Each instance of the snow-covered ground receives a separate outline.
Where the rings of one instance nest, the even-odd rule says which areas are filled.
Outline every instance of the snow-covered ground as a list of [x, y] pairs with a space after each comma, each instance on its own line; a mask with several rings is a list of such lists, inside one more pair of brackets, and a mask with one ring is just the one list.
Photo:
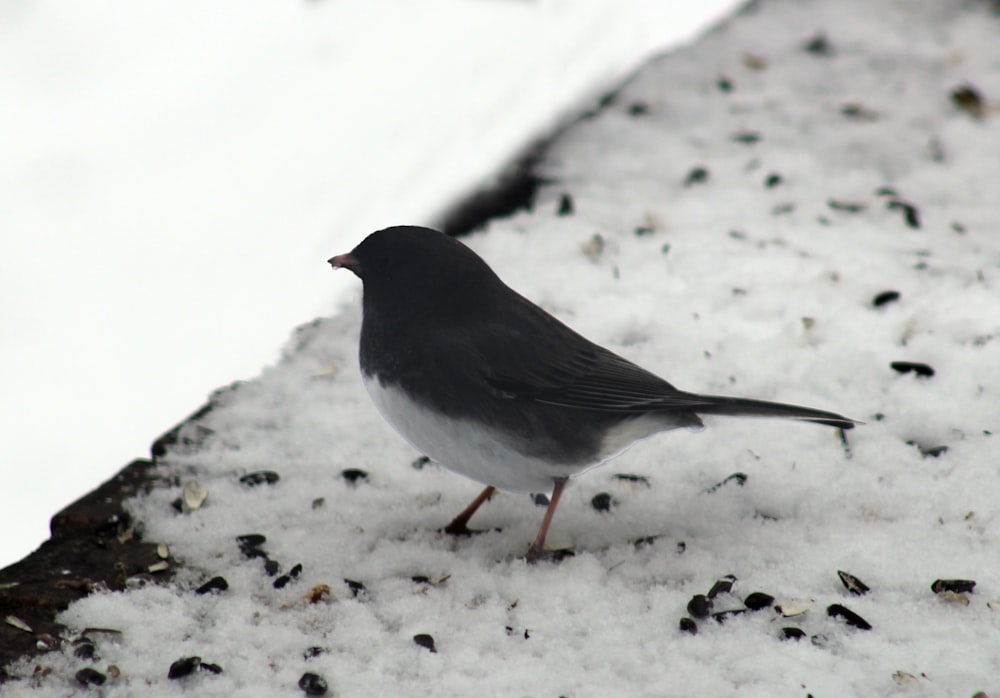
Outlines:
[[[97, 626], [121, 633], [89, 632], [97, 659], [53, 652], [17, 667], [24, 679], [7, 690], [40, 696], [89, 695], [75, 676], [88, 667], [104, 676], [103, 695], [298, 695], [306, 673], [323, 678], [331, 695], [664, 696], [964, 696], [1000, 694], [1000, 486], [995, 443], [1000, 436], [1000, 237], [996, 236], [1000, 117], [988, 99], [1000, 94], [1000, 19], [985, 2], [764, 0], [697, 44], [650, 64], [604, 112], [569, 131], [543, 165], [558, 183], [542, 191], [536, 212], [497, 222], [468, 241], [508, 283], [591, 337], [689, 390], [779, 399], [843, 412], [866, 422], [841, 441], [831, 429], [795, 423], [718, 418], [701, 433], [674, 432], [642, 443], [613, 463], [581, 477], [564, 497], [548, 542], [576, 553], [558, 564], [527, 565], [521, 560], [543, 513], [526, 495], [497, 496], [472, 522], [487, 533], [458, 541], [437, 532], [480, 487], [418, 458], [381, 420], [365, 396], [356, 365], [359, 284], [349, 274], [328, 272], [324, 284], [345, 276], [354, 297], [331, 317], [304, 326], [293, 335], [280, 362], [226, 393], [192, 433], [209, 434], [197, 448], [170, 452], [165, 469], [178, 480], [133, 503], [147, 540], [169, 543], [176, 584], [93, 594], [61, 616], [75, 634]], [[714, 600], [713, 612], [740, 608], [751, 591], [771, 594], [777, 602], [761, 611], [695, 621], [696, 635], [678, 628], [692, 599], [729, 573], [737, 580]], [[199, 509], [172, 506], [195, 481], [209, 495]], [[936, 579], [974, 580], [974, 592], [934, 594]], [[279, 473], [280, 481], [249, 487], [238, 478], [262, 469]], [[855, 596], [838, 580], [838, 569], [853, 574], [871, 589]], [[172, 662], [199, 656], [191, 676], [168, 679]], [[199, 595], [196, 588], [220, 575], [229, 588]], [[861, 615], [870, 630], [846, 623], [839, 606]], [[911, 362], [932, 377], [895, 371], [892, 362]], [[241, 553], [237, 535], [267, 536]], [[610, 494], [610, 511], [592, 506], [600, 493]], [[573, 215], [558, 216], [565, 194], [572, 199]]]
[[209, 390], [238, 378], [249, 378], [274, 360], [290, 327], [333, 310], [348, 291], [349, 279], [330, 277], [324, 259], [371, 229], [396, 222], [426, 222], [460, 194], [477, 185], [524, 144], [625, 74], [647, 54], [689, 37], [734, 3], [596, 0], [328, 0], [321, 2], [84, 2], [80, 0], [5, 0], [0, 5], [0, 209], [4, 251], [0, 258], [0, 380], [6, 388], [0, 414], [3, 484], [0, 494], [0, 567], [23, 556], [47, 537], [49, 517], [135, 457], [147, 455], [149, 442], [201, 405]]

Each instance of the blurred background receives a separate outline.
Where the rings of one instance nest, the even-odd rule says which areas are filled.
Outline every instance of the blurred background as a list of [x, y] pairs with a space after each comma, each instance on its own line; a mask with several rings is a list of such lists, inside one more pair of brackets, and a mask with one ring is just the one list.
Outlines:
[[690, 39], [736, 6], [734, 0], [445, 0], [151, 1], [3, 0], [0, 5], [0, 281], [0, 568], [23, 557], [48, 537], [48, 520], [56, 511], [100, 484], [133, 458], [147, 456], [150, 442], [201, 405], [213, 388], [254, 375], [275, 359], [293, 326], [337, 311], [352, 287], [353, 276], [333, 274], [324, 261], [378, 228], [401, 223], [426, 223], [493, 175], [523, 147], [611, 88], [648, 56]]

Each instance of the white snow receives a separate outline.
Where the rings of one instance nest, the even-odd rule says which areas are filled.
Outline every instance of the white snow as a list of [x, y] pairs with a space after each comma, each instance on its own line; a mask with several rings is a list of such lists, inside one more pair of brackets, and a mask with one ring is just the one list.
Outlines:
[[349, 287], [348, 279], [332, 278], [323, 260], [377, 226], [425, 221], [499, 168], [514, 152], [590, 95], [608, 88], [650, 51], [683, 41], [734, 2], [719, 0], [697, 4], [636, 0], [625, 7], [612, 0], [342, 0], [274, 2], [3, 0], [0, 7], [0, 210], [5, 250], [0, 259], [0, 379], [5, 387], [0, 430], [4, 451], [0, 567], [21, 558], [47, 537], [49, 516], [148, 450], [149, 442], [199, 407], [211, 387], [253, 375], [275, 358], [288, 328], [334, 309]]
[[[496, 222], [467, 241], [509, 284], [587, 335], [685, 389], [775, 399], [835, 410], [865, 421], [842, 446], [834, 429], [792, 422], [714, 418], [700, 434], [677, 431], [645, 441], [566, 490], [548, 544], [576, 551], [561, 563], [530, 566], [521, 561], [544, 511], [522, 495], [496, 496], [470, 523], [488, 532], [458, 541], [438, 532], [481, 488], [434, 465], [411, 467], [418, 454], [392, 433], [365, 395], [356, 362], [360, 284], [340, 312], [297, 330], [280, 361], [251, 381], [219, 393], [201, 425], [213, 432], [198, 448], [171, 451], [164, 469], [178, 480], [133, 503], [147, 540], [168, 542], [179, 565], [176, 583], [91, 595], [60, 616], [75, 633], [94, 626], [122, 630], [121, 641], [99, 640], [97, 670], [121, 670], [100, 689], [104, 695], [301, 695], [296, 683], [307, 670], [325, 677], [333, 695], [966, 696], [1000, 693], [1000, 477], [995, 458], [1000, 419], [1000, 239], [996, 234], [1000, 118], [992, 107], [979, 119], [954, 105], [948, 93], [967, 81], [988, 97], [1000, 94], [999, 16], [979, 2], [765, 0], [689, 47], [650, 63], [609, 108], [567, 132], [542, 167], [557, 183], [543, 190], [535, 212]], [[809, 610], [785, 619], [770, 609], [699, 625], [694, 637], [677, 629], [689, 600], [728, 573], [739, 579], [713, 610], [736, 608], [754, 590]], [[69, 652], [44, 655], [17, 667], [26, 678], [37, 664], [53, 669], [46, 677], [9, 685], [13, 695], [84, 695], [73, 675], [88, 663]], [[302, 574], [278, 590], [258, 559], [243, 558], [234, 537], [265, 533], [264, 551], [286, 571], [301, 562]], [[186, 655], [219, 665], [224, 672], [167, 680], [169, 664]], [[202, 509], [179, 514], [170, 505], [195, 478], [210, 493]], [[950, 599], [930, 592], [935, 578], [972, 578], [976, 591]], [[918, 210], [922, 227], [913, 229], [876, 189], [887, 186]], [[843, 604], [872, 624], [867, 632], [826, 615], [830, 604]], [[280, 472], [280, 483], [247, 489], [236, 478], [261, 468]], [[890, 361], [926, 362], [937, 372], [930, 379], [894, 372]], [[872, 588], [866, 596], [851, 596], [837, 578], [846, 569]], [[216, 574], [228, 579], [228, 591], [198, 596], [192, 590]], [[823, 31], [833, 53], [818, 56], [802, 46]], [[608, 513], [595, 512], [590, 499], [605, 491], [617, 502]], [[575, 215], [555, 216], [561, 194], [573, 196]], [[871, 298], [890, 288], [902, 297], [877, 309]], [[746, 473], [746, 483], [710, 488], [734, 472]], [[369, 478], [350, 485], [339, 473], [362, 468]], [[779, 641], [783, 626], [805, 631], [801, 641]], [[413, 642], [421, 632], [434, 636], [435, 654]], [[694, 167], [707, 169], [707, 181], [684, 185]], [[862, 204], [860, 212], [834, 210], [828, 201]], [[612, 478], [621, 473], [645, 476], [650, 486]], [[749, 131], [761, 134], [754, 145], [732, 139]], [[356, 596], [344, 579], [365, 584]], [[920, 450], [946, 445], [935, 458]], [[320, 584], [331, 591], [311, 603]]]

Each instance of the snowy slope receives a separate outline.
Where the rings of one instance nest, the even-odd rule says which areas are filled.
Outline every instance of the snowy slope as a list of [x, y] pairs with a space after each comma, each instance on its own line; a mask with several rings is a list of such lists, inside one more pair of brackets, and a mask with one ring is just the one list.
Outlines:
[[[995, 233], [1000, 125], [987, 97], [1000, 94], [999, 18], [983, 2], [770, 0], [756, 4], [695, 45], [651, 62], [607, 109], [569, 131], [542, 166], [557, 182], [543, 191], [536, 212], [497, 222], [468, 241], [508, 283], [582, 332], [687, 389], [777, 399], [841, 411], [866, 422], [841, 442], [833, 430], [795, 423], [716, 419], [701, 433], [675, 432], [643, 443], [569, 488], [550, 534], [549, 545], [576, 551], [559, 564], [526, 565], [521, 559], [543, 513], [525, 495], [496, 497], [472, 522], [489, 532], [458, 541], [437, 532], [479, 490], [477, 485], [420, 460], [378, 419], [357, 376], [358, 303], [296, 331], [279, 364], [215, 397], [215, 409], [189, 431], [201, 444], [169, 453], [165, 470], [175, 479], [133, 505], [147, 539], [169, 543], [178, 583], [92, 595], [61, 616], [71, 627], [120, 629], [120, 639], [91, 632], [99, 659], [93, 662], [58, 652], [17, 668], [24, 679], [7, 690], [45, 696], [85, 692], [74, 676], [88, 666], [106, 676], [104, 695], [295, 695], [304, 673], [320, 675], [335, 695], [966, 696], [1000, 693], [1000, 570], [1000, 480], [995, 457], [1000, 420], [1000, 240]], [[696, 621], [697, 635], [678, 628], [691, 600], [729, 573], [737, 578], [731, 592], [717, 595], [713, 611], [741, 608], [750, 592], [766, 592], [783, 608]], [[171, 662], [196, 655], [208, 666], [184, 678], [167, 679]], [[195, 480], [209, 495], [200, 509], [171, 506]], [[973, 592], [934, 594], [936, 579], [975, 580]], [[278, 472], [279, 482], [249, 488], [238, 477], [261, 469]], [[849, 593], [836, 571], [850, 572], [871, 588], [864, 596]], [[892, 362], [924, 363], [935, 375], [896, 372]], [[229, 589], [200, 595], [194, 590], [218, 574]], [[256, 533], [267, 540], [241, 553], [236, 536]], [[871, 630], [845, 623], [837, 604], [862, 616]], [[611, 510], [596, 511], [592, 498], [609, 493]], [[746, 481], [712, 486], [739, 471]], [[986, 96], [985, 107], [976, 110], [971, 92]], [[29, 680], [36, 663], [52, 672]], [[557, 216], [568, 194], [573, 214]], [[951, 91], [971, 86], [957, 103]]]

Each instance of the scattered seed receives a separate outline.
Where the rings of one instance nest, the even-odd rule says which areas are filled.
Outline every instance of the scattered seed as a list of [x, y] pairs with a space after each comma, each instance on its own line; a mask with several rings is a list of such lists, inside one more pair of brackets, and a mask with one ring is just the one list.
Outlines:
[[13, 615], [9, 615], [5, 617], [5, 622], [9, 625], [20, 630], [31, 633], [33, 630], [31, 626], [19, 618]]
[[608, 512], [616, 503], [610, 494], [601, 492], [594, 496], [591, 501], [591, 504], [594, 509], [599, 512]]
[[248, 558], [261, 557], [267, 556], [260, 548], [266, 541], [266, 536], [259, 534], [253, 533], [237, 536], [236, 540], [243, 555]]
[[827, 615], [833, 617], [838, 617], [843, 618], [848, 625], [864, 630], [871, 630], [873, 626], [855, 612], [840, 604], [833, 604], [827, 607]]
[[321, 601], [328, 599], [331, 593], [331, 589], [329, 585], [325, 584], [319, 584], [310, 589], [310, 590], [305, 597], [308, 603], [313, 604], [319, 603]]
[[147, 573], [157, 573], [165, 571], [170, 569], [170, 565], [168, 561], [164, 560], [161, 560], [147, 567]]
[[291, 582], [291, 577], [287, 574], [279, 576], [275, 579], [272, 585], [274, 589], [281, 589]]
[[697, 166], [690, 169], [684, 180], [684, 187], [690, 187], [697, 184], [702, 184], [708, 181], [709, 177], [709, 173], [708, 169], [702, 166]]
[[556, 216], [561, 217], [570, 216], [574, 214], [574, 202], [572, 196], [568, 193], [563, 192], [560, 196]]
[[794, 212], [796, 208], [796, 204], [790, 202], [788, 203], [780, 204], [773, 207], [771, 210], [772, 215], [778, 216], [779, 215], [785, 215]]
[[637, 548], [641, 548], [646, 546], [651, 545], [663, 536], [657, 535], [651, 535], [633, 539], [631, 542], [632, 545]]
[[420, 633], [413, 636], [413, 642], [419, 646], [428, 649], [431, 653], [436, 653], [436, 650], [434, 638], [429, 634]]
[[732, 482], [741, 487], [744, 485], [748, 478], [746, 474], [741, 472], [737, 472], [725, 478], [721, 481], [704, 491], [707, 495], [713, 493], [722, 487]]
[[208, 496], [208, 490], [202, 489], [197, 480], [190, 480], [183, 486], [182, 497], [184, 502], [190, 510], [197, 510], [203, 505]]
[[935, 371], [929, 364], [904, 361], [894, 361], [889, 365], [892, 369], [900, 373], [904, 373], [914, 372], [917, 376], [924, 377], [931, 377], [935, 375]]
[[305, 672], [298, 681], [298, 686], [306, 695], [313, 696], [323, 696], [327, 694], [328, 690], [328, 685], [325, 679], [319, 675], [311, 672]]
[[829, 57], [833, 55], [834, 50], [832, 45], [824, 33], [819, 33], [804, 42], [802, 46], [803, 50], [814, 55], [824, 57]]
[[326, 648], [318, 646], [313, 646], [306, 649], [306, 650], [303, 654], [304, 659], [308, 660], [327, 653], [329, 650]]
[[265, 572], [268, 576], [275, 576], [279, 574], [281, 570], [281, 566], [279, 562], [269, 558], [265, 558], [264, 566]]
[[852, 202], [833, 199], [829, 199], [827, 202], [828, 207], [832, 210], [850, 213], [857, 213], [865, 210], [866, 206], [863, 202]]
[[88, 686], [92, 685], [97, 686], [103, 685], [106, 681], [106, 676], [93, 668], [87, 667], [76, 672], [75, 677], [78, 682], [84, 686]]
[[365, 585], [359, 581], [348, 579], [344, 579], [345, 584], [351, 589], [352, 597], [356, 598], [360, 595], [363, 595], [367, 591]]
[[280, 479], [278, 472], [266, 471], [258, 471], [249, 473], [239, 478], [239, 482], [250, 487], [254, 487], [262, 484], [271, 485], [277, 483]]
[[717, 78], [716, 85], [720, 91], [727, 93], [733, 91], [734, 85], [730, 78], [726, 76], [722, 75]]
[[897, 197], [898, 195], [897, 190], [890, 186], [881, 186], [874, 191], [876, 196], [886, 196]]
[[191, 657], [183, 657], [171, 664], [168, 673], [168, 679], [179, 679], [187, 676], [195, 672], [199, 667], [201, 663], [201, 658], [196, 655]]
[[690, 615], [696, 618], [706, 618], [710, 614], [713, 603], [706, 595], [698, 594], [691, 598], [687, 605], [687, 610]]
[[698, 630], [696, 622], [692, 619], [688, 617], [682, 617], [679, 622], [679, 629], [684, 632], [694, 635], [697, 635]]
[[171, 507], [179, 513], [183, 513], [184, 509], [183, 497], [178, 497], [171, 502]]
[[775, 187], [781, 184], [783, 180], [782, 176], [777, 173], [770, 173], [766, 178], [764, 182], [765, 187], [770, 189]]
[[853, 595], [860, 596], [867, 594], [870, 590], [867, 585], [855, 576], [845, 571], [838, 570], [837, 574], [846, 589]]
[[630, 474], [614, 474], [612, 477], [617, 480], [627, 482], [634, 484], [640, 484], [649, 487], [651, 482], [645, 476]]
[[353, 468], [342, 470], [340, 474], [343, 479], [344, 479], [350, 484], [355, 485], [363, 481], [367, 481], [369, 478], [369, 474], [364, 470]]
[[973, 592], [976, 582], [972, 580], [958, 579], [937, 579], [931, 586], [932, 592], [939, 594], [946, 591], [958, 593], [969, 593]]
[[921, 227], [921, 223], [918, 209], [913, 204], [897, 199], [892, 199], [887, 204], [887, 208], [891, 210], [899, 209], [903, 211], [905, 223], [911, 228], [918, 229]]
[[213, 674], [219, 674], [223, 673], [223, 669], [220, 665], [213, 663], [208, 663], [202, 662], [199, 667], [200, 669], [208, 671]]
[[643, 102], [634, 102], [627, 107], [627, 112], [629, 116], [636, 117], [648, 114], [650, 110], [649, 105]]
[[588, 241], [581, 246], [581, 250], [584, 255], [593, 262], [597, 262], [603, 254], [605, 247], [605, 240], [599, 233], [595, 233]]
[[898, 300], [901, 296], [900, 292], [893, 290], [886, 290], [876, 295], [872, 300], [872, 305], [875, 307], [880, 307]]
[[650, 235], [655, 232], [655, 228], [648, 226], [637, 226], [634, 230], [634, 234], [639, 237]]
[[41, 633], [36, 635], [36, 648], [42, 652], [47, 652], [59, 647], [60, 642], [57, 638], [47, 633]]
[[781, 632], [780, 639], [785, 640], [793, 639], [797, 641], [806, 636], [806, 633], [798, 627], [789, 626], [781, 628]]
[[77, 643], [73, 653], [75, 657], [88, 660], [94, 660], [96, 655], [96, 647], [92, 642], [85, 638]]
[[775, 610], [784, 617], [793, 617], [805, 614], [811, 606], [811, 602], [801, 601], [786, 601], [774, 606]]
[[971, 85], [966, 84], [953, 89], [950, 95], [953, 103], [958, 107], [975, 118], [981, 118], [985, 115], [986, 109], [986, 102], [979, 91]]
[[113, 679], [117, 679], [121, 673], [120, 669], [115, 665], [109, 665], [107, 668], [108, 675]]
[[770, 607], [774, 602], [774, 597], [768, 594], [761, 592], [753, 592], [746, 597], [743, 604], [750, 610], [755, 611]]
[[743, 55], [742, 60], [743, 65], [751, 70], [760, 71], [765, 70], [768, 66], [767, 59], [760, 55], [747, 53]]
[[726, 622], [729, 618], [745, 614], [747, 609], [732, 609], [713, 613], [712, 617], [717, 623], [722, 624]]
[[422, 470], [425, 466], [431, 462], [430, 458], [426, 456], [420, 456], [411, 462], [411, 467], [416, 470]]
[[938, 458], [949, 450], [948, 445], [929, 446], [925, 446], [915, 441], [906, 441], [907, 445], [916, 447], [924, 458]]
[[547, 495], [543, 493], [536, 493], [531, 495], [531, 498], [535, 506], [542, 507], [547, 507], [549, 504], [549, 499]]
[[849, 103], [841, 106], [841, 114], [846, 117], [858, 121], [870, 122], [878, 120], [879, 116], [878, 112], [859, 103]]
[[323, 507], [325, 503], [325, 498], [323, 497], [313, 499], [311, 503], [311, 507], [314, 511]]
[[160, 558], [165, 560], [169, 558], [169, 546], [165, 543], [159, 543], [157, 547], [157, 556]]
[[895, 683], [901, 686], [911, 687], [917, 685], [919, 681], [916, 676], [907, 672], [900, 670], [893, 673], [892, 678]]
[[721, 594], [730, 592], [737, 578], [733, 575], [726, 575], [726, 576], [716, 581], [711, 588], [707, 595], [709, 599], [713, 599]]
[[750, 145], [756, 144], [762, 140], [763, 136], [761, 133], [753, 131], [741, 131], [731, 135], [730, 140], [740, 143]]
[[203, 595], [215, 591], [226, 591], [229, 587], [227, 580], [221, 576], [215, 576], [200, 586], [195, 591], [196, 594]]

